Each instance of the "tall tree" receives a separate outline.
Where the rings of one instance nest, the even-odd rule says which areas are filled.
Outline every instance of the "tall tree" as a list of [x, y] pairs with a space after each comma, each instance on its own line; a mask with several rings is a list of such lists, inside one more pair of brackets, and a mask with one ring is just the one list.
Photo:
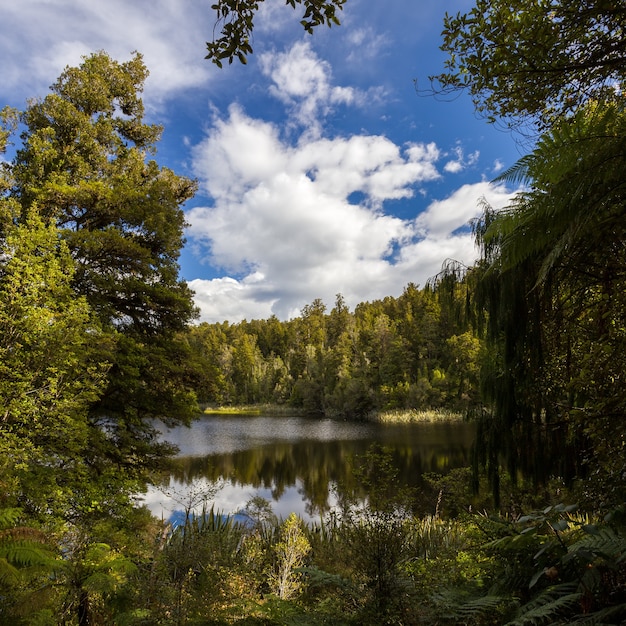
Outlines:
[[70, 247], [77, 265], [74, 281], [77, 291], [85, 295], [104, 322], [150, 334], [164, 330], [181, 330], [193, 315], [189, 289], [178, 278], [178, 258], [183, 239], [184, 216], [180, 206], [195, 192], [195, 183], [146, 158], [154, 151], [163, 128], [143, 123], [144, 109], [140, 94], [148, 74], [140, 55], [136, 54], [130, 61], [121, 64], [112, 60], [103, 52], [85, 58], [81, 67], [67, 68], [51, 88], [52, 93], [41, 101], [33, 101], [21, 117], [26, 127], [14, 166], [15, 186], [12, 193], [26, 208], [36, 201], [43, 216], [55, 219]]
[[535, 150], [504, 175], [507, 180], [523, 180], [529, 190], [518, 195], [509, 210], [498, 213], [488, 211], [477, 227], [478, 240], [482, 247], [482, 277], [479, 283], [480, 299], [486, 307], [493, 356], [485, 389], [495, 411], [487, 426], [486, 441], [495, 480], [498, 451], [506, 453], [512, 474], [520, 469], [542, 481], [551, 474], [570, 478], [599, 468], [608, 481], [600, 490], [605, 498], [623, 497], [623, 441], [626, 412], [626, 395], [623, 390], [626, 344], [624, 297], [626, 286], [626, 199], [622, 174], [626, 144], [626, 116], [620, 106], [590, 105], [569, 120], [558, 124], [541, 138]]
[[148, 156], [154, 153], [162, 128], [144, 123], [144, 108], [140, 95], [148, 72], [139, 53], [126, 63], [117, 63], [102, 51], [85, 58], [80, 66], [66, 69], [43, 100], [32, 101], [20, 118], [25, 126], [21, 145], [11, 166], [12, 184], [9, 196], [20, 205], [23, 217], [34, 204], [44, 220], [54, 221], [76, 264], [71, 285], [78, 296], [84, 297], [113, 341], [113, 347], [107, 357], [111, 365], [104, 394], [91, 410], [93, 422], [100, 427], [102, 449], [118, 464], [138, 469], [152, 459], [154, 432], [144, 418], [157, 416], [168, 419], [189, 419], [195, 410], [192, 375], [186, 366], [188, 346], [177, 337], [195, 315], [190, 289], [178, 276], [178, 257], [183, 241], [184, 216], [181, 205], [194, 194], [196, 183], [160, 166]]
[[623, 453], [619, 452], [626, 402], [620, 387], [623, 376], [624, 332], [623, 309], [625, 246], [623, 183], [625, 129], [622, 87], [626, 73], [625, 8], [622, 3], [586, 0], [478, 1], [468, 14], [446, 15], [442, 49], [449, 53], [445, 72], [432, 78], [438, 91], [469, 90], [477, 107], [490, 121], [503, 120], [513, 125], [529, 122], [542, 132], [534, 151], [503, 176], [503, 180], [525, 184], [527, 191], [519, 193], [509, 209], [498, 214], [488, 209], [474, 228], [483, 256], [473, 272], [479, 303], [485, 306], [490, 351], [481, 372], [483, 395], [488, 404], [487, 413], [480, 422], [478, 460], [488, 465], [496, 493], [501, 455], [506, 456], [512, 477], [520, 471], [541, 481], [552, 475], [567, 477], [579, 476], [592, 467], [609, 480], [595, 492], [614, 501], [623, 496]]
[[88, 410], [102, 391], [107, 365], [101, 353], [106, 351], [106, 340], [84, 297], [77, 298], [71, 288], [73, 262], [54, 225], [45, 225], [33, 210], [22, 224], [6, 226], [8, 231], [3, 241], [0, 265], [0, 493], [0, 505], [20, 506], [34, 518], [62, 514], [73, 514], [78, 501], [79, 484], [85, 475], [89, 444]]

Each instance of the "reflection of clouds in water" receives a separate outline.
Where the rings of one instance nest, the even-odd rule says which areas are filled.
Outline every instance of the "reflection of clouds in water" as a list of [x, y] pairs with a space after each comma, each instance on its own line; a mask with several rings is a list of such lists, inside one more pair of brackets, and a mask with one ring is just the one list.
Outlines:
[[[219, 489], [211, 500], [193, 502], [193, 506], [189, 506], [194, 499], [194, 494], [200, 494], [205, 489], [212, 489], [213, 485], [205, 479], [195, 479], [191, 485], [187, 485], [172, 481], [169, 488], [150, 487], [147, 492], [139, 498], [140, 503], [145, 504], [153, 515], [166, 520], [170, 518], [175, 511], [181, 511], [188, 507], [196, 514], [201, 514], [204, 501], [209, 507], [214, 506], [215, 511], [224, 514], [234, 514], [242, 511], [253, 497], [261, 497], [269, 502], [275, 515], [280, 519], [286, 519], [293, 511], [307, 522], [317, 522], [320, 518], [319, 514], [311, 516], [307, 509], [307, 502], [302, 493], [302, 485], [299, 480], [295, 486], [285, 487], [278, 500], [274, 500], [271, 488], [255, 488], [250, 485], [237, 485], [228, 480], [222, 481]], [[331, 496], [330, 507], [335, 506], [334, 497]]]
[[251, 449], [265, 445], [280, 442], [351, 440], [370, 438], [379, 426], [372, 424], [339, 421], [327, 419], [317, 420], [304, 417], [279, 417], [223, 416], [207, 415], [194, 422], [190, 428], [180, 427], [169, 429], [159, 422], [155, 422], [155, 426], [162, 434], [162, 439], [174, 444], [178, 447], [180, 456], [204, 456], [212, 454], [222, 454]]
[[[293, 512], [310, 522], [319, 522], [319, 507], [326, 511], [336, 505], [336, 491], [332, 489], [338, 485], [348, 488], [353, 478], [351, 459], [359, 460], [373, 443], [393, 449], [401, 481], [406, 485], [418, 486], [424, 472], [447, 472], [450, 468], [467, 466], [470, 447], [474, 437], [474, 427], [470, 424], [425, 424], [389, 426], [377, 424], [308, 419], [303, 417], [253, 417], [204, 415], [189, 428], [180, 427], [170, 430], [156, 423], [166, 439], [180, 447], [180, 461], [170, 478], [169, 487], [176, 498], [167, 495], [167, 488], [151, 488], [142, 500], [155, 515], [168, 519], [175, 510], [179, 512], [191, 503], [194, 488], [198, 492], [210, 485], [212, 480], [219, 480], [222, 487], [207, 503], [222, 514], [234, 514], [245, 508], [252, 498], [259, 497], [268, 501], [278, 518], [285, 518]], [[200, 501], [194, 509], [199, 513], [203, 505]]]

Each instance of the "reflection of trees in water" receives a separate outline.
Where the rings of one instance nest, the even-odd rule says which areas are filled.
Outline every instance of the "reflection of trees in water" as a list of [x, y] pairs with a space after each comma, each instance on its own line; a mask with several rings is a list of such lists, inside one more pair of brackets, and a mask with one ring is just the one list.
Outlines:
[[[329, 510], [330, 489], [337, 488], [340, 501], [347, 493], [367, 496], [354, 479], [352, 469], [366, 453], [372, 442], [368, 440], [351, 440], [347, 441], [305, 441], [293, 443], [276, 443], [252, 449], [201, 457], [185, 457], [178, 459], [171, 473], [173, 479], [187, 485], [200, 478], [212, 481], [227, 479], [238, 485], [269, 489], [277, 501], [287, 488], [300, 483], [298, 490], [306, 500], [308, 512], [319, 514]], [[461, 440], [451, 444], [449, 438], [445, 443], [401, 444], [394, 442], [390, 447], [394, 464], [398, 471], [399, 484], [418, 489], [422, 487], [422, 474], [432, 472], [444, 474], [452, 469], [469, 465], [469, 449], [471, 441], [466, 437], [456, 437]]]

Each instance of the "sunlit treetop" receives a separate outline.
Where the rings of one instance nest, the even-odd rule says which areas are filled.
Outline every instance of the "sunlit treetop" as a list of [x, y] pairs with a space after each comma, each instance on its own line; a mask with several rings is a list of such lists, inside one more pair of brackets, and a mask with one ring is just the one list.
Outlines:
[[[211, 42], [207, 42], [208, 53], [206, 57], [218, 66], [222, 68], [222, 62], [227, 59], [230, 65], [236, 57], [243, 64], [247, 64], [247, 56], [253, 53], [251, 42], [254, 26], [254, 19], [260, 5], [265, 0], [218, 0], [211, 8], [217, 12], [215, 31], [221, 29], [219, 36]], [[304, 12], [300, 22], [306, 32], [312, 34], [315, 27], [324, 24], [330, 26], [340, 24], [337, 14], [337, 10], [342, 10], [346, 0], [286, 0], [286, 4], [295, 9], [297, 4], [304, 5]]]
[[623, 98], [623, 88], [626, 71], [626, 3], [606, 0], [476, 0], [475, 7], [467, 14], [445, 15], [442, 49], [449, 54], [444, 72], [430, 78], [434, 91], [439, 94], [456, 93], [460, 90], [469, 90], [479, 112], [492, 122], [499, 118], [506, 120], [533, 120], [540, 129], [549, 126], [555, 119], [569, 116], [590, 100], [613, 101]]

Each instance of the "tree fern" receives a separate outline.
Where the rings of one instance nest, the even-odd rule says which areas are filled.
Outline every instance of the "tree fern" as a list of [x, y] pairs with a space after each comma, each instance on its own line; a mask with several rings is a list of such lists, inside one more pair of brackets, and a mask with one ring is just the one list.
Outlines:
[[[499, 180], [524, 185], [507, 209], [497, 212], [486, 206], [483, 216], [472, 225], [482, 256], [474, 271], [477, 284], [475, 306], [487, 321], [488, 357], [483, 372], [482, 396], [489, 410], [482, 413], [474, 456], [475, 473], [481, 464], [487, 471], [494, 496], [498, 500], [500, 467], [503, 461], [511, 477], [522, 475], [539, 484], [556, 475], [567, 481], [584, 475], [596, 450], [606, 449], [602, 462], [615, 467], [616, 478], [621, 467], [608, 450], [613, 439], [610, 426], [620, 427], [626, 414], [626, 396], [617, 384], [587, 385], [587, 380], [621, 381], [624, 367], [620, 360], [626, 349], [623, 294], [626, 289], [626, 187], [623, 176], [626, 147], [626, 115], [619, 107], [590, 105], [567, 121], [554, 126], [540, 138], [533, 152], [502, 174]], [[598, 420], [589, 420], [589, 411], [597, 412]]]
[[22, 511], [14, 508], [0, 509], [0, 585], [14, 585], [23, 580], [34, 570], [40, 568], [51, 567], [54, 562], [52, 552], [48, 549], [45, 535], [39, 530], [23, 526], [16, 526]]

